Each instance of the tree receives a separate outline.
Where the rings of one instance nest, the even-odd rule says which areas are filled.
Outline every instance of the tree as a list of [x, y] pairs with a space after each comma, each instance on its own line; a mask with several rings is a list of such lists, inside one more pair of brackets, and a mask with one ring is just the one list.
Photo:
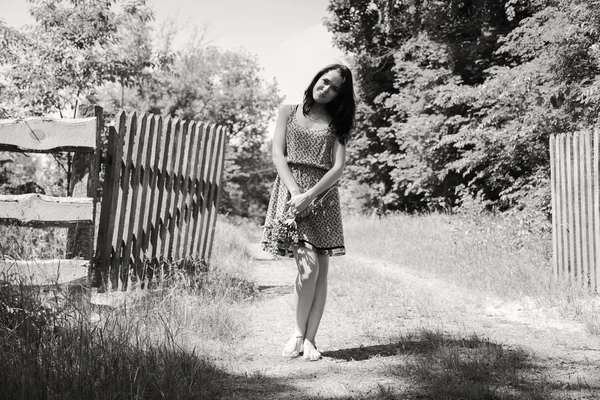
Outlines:
[[[359, 110], [359, 135], [350, 153], [350, 169], [357, 180], [373, 185], [383, 182], [386, 188], [384, 198], [393, 209], [413, 210], [457, 207], [469, 198], [477, 198], [488, 208], [502, 209], [529, 204], [533, 208], [548, 207], [548, 138], [550, 134], [578, 129], [577, 125], [590, 124], [597, 118], [598, 18], [598, 2], [537, 0], [477, 1], [375, 1], [331, 0], [329, 8], [331, 17], [327, 23], [339, 46], [353, 54], [363, 105]], [[386, 79], [392, 86], [383, 84]]]
[[[264, 143], [268, 124], [282, 99], [279, 95], [276, 82], [266, 82], [261, 75], [261, 69], [255, 57], [243, 50], [224, 50], [208, 44], [204, 29], [196, 28], [180, 50], [173, 48], [173, 40], [176, 33], [168, 22], [152, 54], [152, 68], [147, 79], [139, 79], [123, 92], [127, 108], [151, 112], [182, 119], [193, 119], [217, 124], [227, 127], [229, 134], [224, 179], [224, 193], [221, 204], [221, 211], [240, 216], [258, 218], [265, 214], [269, 194], [266, 181], [272, 181], [272, 172], [267, 173], [269, 164], [266, 160]], [[103, 101], [118, 107], [120, 94], [113, 86], [113, 90], [104, 90]]]

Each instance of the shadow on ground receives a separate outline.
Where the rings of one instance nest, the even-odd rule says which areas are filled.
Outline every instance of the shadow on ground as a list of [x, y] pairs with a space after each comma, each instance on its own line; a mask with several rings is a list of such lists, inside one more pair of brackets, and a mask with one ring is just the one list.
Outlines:
[[401, 382], [410, 382], [410, 389], [396, 389], [391, 385], [379, 387], [371, 393], [363, 396], [345, 398], [344, 400], [407, 399], [467, 399], [478, 400], [483, 399], [496, 400], [596, 399], [600, 394], [600, 387], [584, 381], [562, 382], [552, 378], [552, 372], [545, 366], [540, 364], [529, 354], [521, 349], [504, 346], [474, 335], [466, 337], [454, 337], [435, 331], [423, 330], [415, 333], [398, 337], [386, 344], [343, 349], [323, 353], [324, 357], [351, 362], [359, 362], [378, 357], [385, 363], [389, 358], [389, 375]]

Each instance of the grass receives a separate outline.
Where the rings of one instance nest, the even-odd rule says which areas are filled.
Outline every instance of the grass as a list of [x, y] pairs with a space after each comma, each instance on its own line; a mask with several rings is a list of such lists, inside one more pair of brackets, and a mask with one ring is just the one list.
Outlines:
[[421, 329], [410, 333], [391, 338], [387, 343], [353, 349], [339, 350], [325, 353], [328, 357], [345, 360], [365, 360], [375, 357], [395, 357], [399, 361], [388, 366], [386, 373], [403, 384], [399, 385], [379, 385], [376, 393], [351, 398], [355, 400], [368, 400], [434, 399], [438, 400], [453, 399], [478, 400], [485, 399], [530, 400], [563, 399], [571, 397], [562, 396], [561, 390], [540, 376], [541, 368], [532, 361], [532, 357], [521, 349], [506, 347], [476, 335], [463, 337], [450, 335], [434, 329]]
[[[8, 399], [200, 399], [233, 398], [245, 387], [255, 387], [265, 384], [276, 387], [277, 383], [260, 376], [244, 377], [231, 375], [216, 364], [206, 348], [211, 347], [213, 352], [225, 351], [244, 335], [247, 327], [239, 304], [254, 295], [255, 287], [245, 279], [244, 268], [250, 258], [242, 242], [245, 235], [243, 226], [219, 223], [215, 241], [213, 262], [210, 269], [199, 276], [192, 277], [176, 271], [156, 289], [123, 293], [103, 294], [89, 303], [81, 301], [82, 291], [61, 292], [61, 288], [50, 288], [48, 293], [25, 282], [19, 285], [1, 284], [0, 289], [0, 392]], [[207, 345], [214, 342], [221, 344], [221, 348]]]
[[380, 220], [357, 216], [345, 218], [346, 246], [353, 251], [364, 256], [400, 266], [418, 273], [422, 272], [453, 281], [472, 290], [492, 293], [504, 299], [532, 303], [538, 308], [544, 308], [563, 317], [579, 320], [586, 324], [589, 331], [597, 334], [600, 330], [596, 316], [600, 306], [597, 296], [578, 284], [554, 277], [551, 261], [551, 231], [549, 226], [542, 223], [531, 224], [529, 220], [519, 216], [481, 214], [475, 217], [442, 214], [414, 215], [393, 215]]

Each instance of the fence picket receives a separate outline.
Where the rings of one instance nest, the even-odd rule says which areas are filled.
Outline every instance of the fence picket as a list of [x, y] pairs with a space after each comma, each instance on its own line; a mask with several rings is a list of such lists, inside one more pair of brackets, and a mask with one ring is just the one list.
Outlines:
[[559, 255], [558, 250], [559, 249], [558, 240], [559, 225], [558, 218], [558, 207], [557, 184], [557, 174], [555, 162], [556, 162], [556, 138], [551, 135], [549, 143], [550, 155], [551, 177], [550, 183], [551, 191], [551, 200], [552, 222], [552, 242], [553, 250], [552, 261], [554, 276], [558, 278], [558, 259]]
[[593, 166], [594, 172], [592, 180], [594, 185], [594, 220], [595, 256], [594, 269], [596, 281], [596, 289], [597, 291], [600, 284], [600, 132], [597, 128], [594, 132], [594, 164]]
[[143, 261], [147, 264], [151, 259], [151, 238], [153, 229], [156, 229], [156, 212], [155, 201], [158, 190], [157, 188], [158, 184], [159, 171], [161, 152], [161, 146], [163, 145], [162, 124], [162, 117], [153, 115], [152, 120], [154, 128], [153, 140], [150, 159], [148, 166], [148, 192], [147, 201], [145, 206], [147, 209], [145, 221], [143, 226], [144, 232], [142, 236], [142, 242], [141, 251], [143, 254]]
[[586, 182], [585, 191], [586, 189], [586, 215], [582, 217], [585, 219], [587, 228], [588, 267], [587, 271], [589, 283], [589, 287], [594, 291], [596, 288], [596, 278], [594, 272], [595, 249], [594, 246], [594, 221], [593, 194], [594, 187], [593, 174], [592, 141], [592, 131], [587, 131], [585, 137], [585, 148]]
[[211, 145], [206, 159], [207, 167], [205, 175], [201, 206], [200, 211], [202, 216], [201, 221], [201, 228], [199, 237], [200, 239], [199, 246], [197, 253], [199, 259], [204, 259], [208, 235], [209, 223], [209, 215], [211, 210], [210, 199], [209, 197], [212, 191], [212, 177], [214, 173], [214, 156], [217, 150], [219, 141], [217, 134], [215, 125], [211, 123], [210, 127]]
[[580, 200], [579, 196], [580, 192], [580, 165], [578, 161], [579, 157], [578, 150], [579, 152], [579, 132], [573, 135], [572, 151], [573, 155], [572, 164], [573, 168], [572, 175], [573, 178], [572, 183], [572, 211], [573, 223], [572, 228], [574, 231], [574, 240], [573, 245], [575, 253], [575, 263], [572, 267], [575, 279], [581, 279], [581, 267], [582, 263], [581, 244], [580, 204]]
[[202, 154], [202, 158], [203, 162], [201, 163], [197, 178], [197, 185], [195, 189], [194, 215], [196, 215], [192, 233], [192, 242], [191, 246], [192, 252], [192, 258], [197, 259], [198, 257], [198, 250], [201, 246], [202, 222], [203, 215], [201, 211], [203, 207], [203, 195], [207, 180], [206, 178], [207, 164], [206, 160], [207, 160], [210, 153], [214, 137], [211, 133], [210, 125], [203, 125]]
[[[218, 157], [217, 168], [215, 175], [214, 185], [216, 193], [211, 198], [213, 205], [213, 216], [210, 222], [210, 234], [207, 245], [208, 247], [208, 251], [203, 259], [209, 260], [211, 256], [214, 239], [215, 230], [216, 226], [216, 222], [222, 189], [224, 167], [225, 157], [222, 156]], [[227, 133], [225, 127], [220, 127], [219, 134], [220, 134], [221, 144], [217, 155], [221, 155], [224, 154], [227, 138]]]
[[130, 210], [130, 186], [131, 178], [130, 180], [132, 162], [131, 160], [134, 154], [135, 134], [137, 127], [137, 115], [134, 113], [127, 119], [128, 123], [125, 132], [126, 151], [123, 152], [121, 183], [118, 209], [116, 210], [119, 214], [119, 218], [115, 246], [116, 251], [113, 260], [113, 268], [118, 269], [119, 282], [122, 286], [122, 288], [126, 288], [129, 272], [127, 268], [123, 266], [123, 257], [126, 236], [129, 221], [127, 211]]
[[171, 244], [171, 239], [170, 235], [173, 219], [172, 207], [174, 194], [175, 182], [177, 178], [176, 173], [177, 164], [181, 139], [181, 120], [174, 120], [174, 127], [172, 133], [172, 140], [173, 144], [172, 153], [170, 156], [169, 164], [167, 167], [167, 177], [165, 190], [164, 217], [160, 235], [161, 239], [161, 247], [160, 251], [167, 263], [171, 261], [169, 251]]
[[152, 251], [151, 255], [153, 262], [160, 262], [161, 253], [160, 248], [162, 247], [160, 231], [162, 230], [165, 224], [164, 205], [167, 181], [168, 180], [167, 171], [172, 153], [173, 142], [172, 138], [173, 120], [168, 117], [165, 124], [166, 130], [163, 135], [164, 141], [164, 145], [161, 145], [160, 152], [161, 165], [157, 183], [157, 187], [158, 195], [155, 206], [156, 211], [156, 225], [152, 231], [151, 238]]
[[580, 185], [577, 189], [580, 194], [580, 210], [579, 214], [581, 230], [580, 235], [581, 261], [581, 276], [583, 285], [589, 287], [590, 282], [589, 275], [589, 265], [588, 261], [589, 257], [587, 230], [587, 218], [588, 214], [587, 207], [587, 187], [588, 183], [587, 176], [586, 149], [586, 142], [587, 132], [583, 131], [579, 137], [579, 148], [578, 155], [580, 167], [579, 166], [580, 178]]
[[136, 232], [139, 219], [138, 201], [140, 192], [140, 180], [141, 170], [140, 165], [142, 160], [145, 138], [144, 134], [147, 127], [147, 115], [143, 115], [141, 120], [141, 124], [131, 127], [131, 134], [133, 138], [133, 146], [132, 157], [127, 158], [130, 164], [130, 172], [128, 175], [130, 192], [129, 199], [127, 203], [124, 237], [124, 244], [121, 268], [124, 268], [127, 272], [127, 282], [135, 278], [134, 262], [131, 260], [134, 236], [134, 232]]
[[182, 178], [181, 196], [178, 208], [179, 210], [178, 224], [176, 227], [175, 239], [176, 238], [175, 248], [174, 252], [178, 259], [184, 259], [186, 258], [184, 242], [185, 242], [185, 232], [188, 224], [189, 216], [189, 209], [188, 204], [191, 197], [191, 190], [190, 192], [192, 170], [195, 165], [193, 158], [198, 144], [197, 141], [197, 125], [195, 122], [190, 124], [186, 142], [186, 152], [184, 160], [184, 168]]
[[[152, 178], [152, 171], [154, 163], [154, 159], [156, 143], [156, 120], [153, 115], [148, 115], [149, 123], [147, 124], [148, 128], [144, 131], [145, 141], [144, 152], [142, 156], [142, 162], [140, 166], [141, 170], [141, 178], [140, 187], [141, 191], [137, 207], [139, 215], [138, 223], [134, 235], [134, 240], [135, 244], [133, 252], [133, 258], [135, 264], [139, 266], [143, 265], [144, 259], [144, 252], [143, 245], [147, 230], [147, 222], [150, 211], [149, 203], [149, 199], [151, 195], [150, 190], [150, 182]], [[145, 276], [143, 271], [137, 271], [141, 276]]]
[[567, 136], [564, 134], [561, 135], [561, 148], [562, 152], [561, 163], [561, 169], [562, 173], [561, 184], [562, 211], [563, 233], [563, 259], [562, 272], [563, 276], [569, 275], [569, 261], [570, 257], [569, 236], [569, 224], [568, 211], [569, 207], [568, 196], [567, 163], [566, 157], [567, 151]]
[[203, 163], [203, 157], [202, 152], [205, 147], [204, 128], [204, 123], [199, 123], [195, 126], [194, 133], [195, 131], [194, 145], [194, 149], [190, 166], [189, 182], [187, 202], [186, 207], [187, 212], [185, 229], [182, 230], [183, 240], [184, 258], [192, 257], [192, 252], [189, 246], [193, 241], [194, 226], [196, 219], [196, 215], [194, 211], [196, 202], [196, 189], [199, 184], [198, 174], [200, 165]]
[[185, 195], [184, 188], [187, 187], [187, 167], [191, 144], [190, 139], [193, 126], [192, 122], [186, 121], [182, 128], [181, 133], [180, 150], [178, 153], [179, 157], [177, 165], [177, 178], [175, 182], [174, 193], [175, 195], [173, 203], [173, 223], [170, 228], [170, 235], [172, 239], [168, 254], [170, 259], [179, 260], [180, 256], [178, 250], [180, 237], [179, 236], [183, 216], [182, 203], [185, 199]]

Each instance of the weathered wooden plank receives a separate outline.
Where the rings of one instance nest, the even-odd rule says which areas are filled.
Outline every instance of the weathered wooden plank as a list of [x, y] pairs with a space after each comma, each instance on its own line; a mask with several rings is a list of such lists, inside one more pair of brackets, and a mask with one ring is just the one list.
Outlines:
[[561, 180], [561, 192], [560, 197], [562, 200], [561, 214], [562, 226], [562, 247], [563, 251], [562, 270], [561, 272], [563, 277], [568, 276], [569, 270], [569, 236], [568, 207], [569, 207], [568, 200], [567, 177], [567, 171], [566, 167], [567, 163], [567, 139], [566, 134], [560, 134], [561, 158], [560, 157]]
[[69, 227], [76, 223], [93, 223], [93, 198], [68, 197], [62, 198], [49, 196], [38, 194], [26, 194], [24, 195], [4, 195], [0, 196], [0, 220], [10, 221], [12, 223], [29, 226], [44, 226]]
[[164, 260], [170, 262], [171, 260], [169, 256], [172, 240], [171, 234], [172, 230], [172, 224], [174, 223], [174, 219], [172, 211], [175, 185], [176, 185], [177, 176], [176, 172], [177, 168], [177, 164], [180, 158], [180, 146], [182, 139], [182, 124], [180, 120], [177, 120], [173, 130], [173, 154], [171, 154], [170, 161], [167, 171], [167, 178], [165, 190], [165, 203], [163, 224], [161, 228], [161, 247], [160, 252]]
[[143, 265], [144, 259], [144, 253], [145, 249], [143, 247], [144, 241], [148, 235], [148, 222], [151, 211], [150, 204], [150, 199], [151, 195], [150, 190], [151, 178], [153, 173], [154, 159], [156, 148], [156, 120], [155, 116], [149, 116], [150, 120], [148, 128], [145, 132], [146, 140], [142, 157], [142, 169], [141, 194], [136, 208], [139, 214], [139, 222], [137, 225], [135, 236], [135, 246], [133, 254], [134, 258], [134, 265], [136, 265], [136, 273], [143, 279], [144, 271], [139, 270], [138, 267]]
[[184, 121], [181, 125], [179, 132], [179, 140], [176, 153], [176, 162], [174, 172], [174, 178], [171, 203], [170, 212], [170, 220], [168, 233], [169, 241], [169, 245], [167, 249], [167, 259], [172, 260], [178, 259], [175, 249], [177, 241], [177, 225], [179, 224], [180, 210], [178, 209], [181, 196], [182, 181], [186, 149], [188, 140], [189, 121]]
[[568, 204], [567, 208], [568, 212], [569, 250], [569, 261], [568, 265], [570, 278], [574, 281], [576, 276], [575, 273], [576, 269], [575, 240], [575, 226], [574, 222], [575, 218], [574, 213], [574, 196], [573, 173], [573, 141], [571, 135], [567, 135], [566, 140], [567, 162], [566, 166], [567, 170], [567, 198]]
[[594, 246], [593, 225], [594, 216], [593, 203], [593, 189], [594, 185], [592, 180], [593, 176], [593, 159], [592, 157], [593, 143], [592, 139], [593, 135], [593, 130], [587, 130], [585, 138], [585, 153], [584, 157], [585, 161], [585, 178], [586, 184], [584, 190], [585, 190], [586, 212], [585, 218], [586, 224], [587, 247], [588, 277], [588, 288], [592, 288], [595, 287], [595, 277], [592, 277], [595, 250]]
[[201, 233], [202, 209], [202, 195], [205, 184], [206, 159], [210, 151], [211, 141], [210, 130], [210, 126], [206, 124], [203, 124], [201, 134], [202, 149], [201, 150], [200, 161], [197, 166], [197, 171], [193, 196], [192, 213], [194, 220], [192, 224], [191, 243], [190, 242], [191, 256], [195, 259], [197, 259], [197, 249], [199, 246], [199, 237]]
[[98, 288], [102, 286], [102, 278], [97, 267], [95, 250], [99, 231], [99, 208], [98, 190], [100, 183], [101, 158], [102, 138], [102, 132], [104, 128], [104, 121], [103, 108], [95, 105], [94, 110], [96, 118], [96, 148], [90, 168], [89, 191], [88, 197], [92, 197], [93, 201], [93, 214], [94, 218], [93, 235], [90, 263], [88, 270], [88, 281], [92, 287]]
[[587, 228], [588, 252], [588, 267], [589, 287], [593, 290], [595, 290], [596, 284], [596, 279], [594, 271], [595, 250], [594, 241], [594, 233], [593, 226], [594, 222], [593, 195], [594, 186], [593, 177], [592, 137], [593, 133], [592, 131], [587, 131], [585, 138], [585, 159], [586, 181], [585, 189], [586, 191], [586, 214], [583, 218], [585, 219]]
[[586, 139], [588, 132], [584, 131], [579, 134], [579, 149], [578, 153], [580, 178], [579, 179], [580, 185], [578, 189], [580, 193], [580, 200], [579, 215], [581, 230], [580, 234], [581, 246], [581, 274], [582, 282], [585, 287], [589, 287], [590, 283], [589, 270], [589, 242], [587, 224], [588, 226], [587, 193], [587, 175], [586, 144]]
[[47, 118], [28, 118], [20, 120], [0, 120], [0, 151], [16, 151], [39, 152], [58, 151], [62, 150], [92, 152], [97, 146], [96, 138], [97, 124], [96, 118], [63, 119]]
[[61, 284], [87, 277], [89, 260], [80, 259], [34, 260], [20, 260], [0, 259], [0, 274], [2, 278], [14, 283], [22, 283], [30, 285], [38, 285]]
[[134, 143], [132, 151], [132, 157], [130, 157], [131, 166], [130, 183], [130, 200], [127, 206], [127, 215], [128, 219], [125, 223], [124, 245], [122, 266], [127, 266], [128, 276], [135, 280], [136, 275], [135, 266], [136, 255], [132, 254], [134, 247], [134, 234], [137, 230], [140, 214], [140, 206], [139, 202], [141, 187], [140, 187], [142, 168], [142, 161], [145, 154], [145, 146], [146, 130], [148, 126], [148, 117], [145, 113], [141, 119], [141, 124], [136, 123], [135, 132], [132, 127], [132, 135], [134, 135]]
[[122, 158], [126, 125], [126, 114], [122, 111], [116, 118], [117, 123], [116, 127], [110, 127], [109, 130], [105, 178], [103, 188], [103, 199], [101, 205], [101, 209], [97, 247], [99, 263], [99, 267], [102, 278], [102, 284], [101, 289], [104, 291], [109, 284], [116, 285], [117, 281], [116, 272], [111, 271], [111, 260], [115, 253], [116, 247], [113, 246], [118, 213], [120, 176], [121, 176]]
[[130, 224], [132, 209], [132, 201], [137, 189], [133, 184], [135, 177], [135, 166], [134, 164], [138, 154], [137, 150], [138, 148], [139, 132], [138, 115], [134, 112], [129, 120], [130, 122], [127, 131], [128, 137], [126, 137], [127, 147], [127, 157], [123, 160], [125, 165], [122, 185], [123, 193], [123, 205], [121, 209], [122, 215], [122, 225], [119, 226], [119, 235], [122, 239], [121, 245], [122, 247], [119, 263], [120, 269], [119, 277], [123, 290], [128, 287], [131, 271], [129, 263], [129, 257], [131, 241], [129, 239], [131, 228]]
[[177, 222], [175, 225], [173, 234], [174, 240], [173, 247], [173, 257], [177, 259], [183, 259], [184, 253], [181, 248], [183, 240], [182, 233], [185, 229], [186, 209], [187, 199], [190, 197], [188, 191], [189, 181], [189, 177], [191, 173], [190, 166], [192, 163], [191, 157], [194, 150], [194, 144], [196, 123], [189, 123], [187, 126], [184, 147], [185, 150], [182, 159], [180, 173], [181, 177], [179, 190], [177, 191], [179, 194], [179, 198], [176, 203], [177, 217]]
[[155, 131], [154, 152], [152, 156], [152, 164], [151, 177], [148, 190], [150, 194], [147, 205], [148, 209], [148, 214], [142, 247], [147, 256], [151, 261], [154, 245], [151, 238], [156, 237], [155, 233], [157, 232], [159, 224], [159, 215], [160, 207], [157, 207], [157, 203], [159, 188], [159, 180], [161, 176], [161, 167], [165, 152], [164, 147], [165, 136], [163, 122], [161, 116], [155, 116]]
[[210, 235], [208, 239], [208, 251], [205, 258], [207, 263], [210, 262], [215, 234], [216, 224], [218, 213], [218, 208], [223, 190], [222, 186], [223, 182], [223, 177], [227, 139], [227, 131], [224, 127], [220, 127], [221, 142], [218, 157], [217, 171], [215, 177], [215, 192], [213, 199], [213, 216], [210, 225]]
[[193, 241], [192, 237], [198, 209], [195, 207], [196, 199], [196, 190], [199, 183], [198, 177], [200, 166], [203, 161], [203, 157], [202, 152], [205, 147], [205, 141], [204, 130], [205, 124], [200, 122], [196, 125], [194, 130], [195, 134], [193, 139], [194, 147], [190, 168], [189, 183], [186, 207], [187, 211], [187, 215], [185, 228], [182, 232], [183, 238], [183, 257], [191, 257], [193, 252], [192, 247]]
[[575, 266], [573, 269], [574, 274], [573, 278], [581, 280], [582, 264], [581, 244], [582, 244], [580, 216], [580, 179], [579, 146], [579, 133], [572, 134], [573, 144], [573, 156], [572, 160], [573, 166], [573, 180], [572, 195], [573, 201], [572, 206], [573, 218], [574, 240], [573, 244], [575, 252]]
[[556, 226], [557, 250], [556, 277], [562, 276], [563, 258], [563, 227], [564, 223], [562, 211], [563, 198], [562, 195], [562, 172], [561, 168], [562, 154], [562, 140], [561, 135], [555, 135], [555, 153], [554, 157], [556, 165], [556, 178], [555, 182], [556, 200]]
[[596, 290], [598, 290], [600, 285], [600, 130], [595, 129], [594, 132], [594, 157], [593, 176], [592, 180], [594, 184], [594, 223], [595, 253], [596, 259], [594, 263], [594, 272], [596, 276]]
[[553, 265], [553, 270], [555, 277], [558, 277], [558, 261], [559, 257], [558, 234], [559, 228], [558, 205], [557, 184], [556, 151], [556, 140], [554, 135], [551, 135], [549, 139], [550, 158], [551, 176], [550, 182], [551, 192], [551, 201], [552, 223], [552, 237], [553, 251], [552, 255]]
[[155, 219], [156, 225], [153, 230], [151, 238], [152, 252], [152, 257], [153, 261], [159, 262], [162, 257], [161, 251], [162, 243], [162, 232], [166, 225], [166, 218], [164, 213], [166, 196], [166, 190], [168, 179], [168, 169], [171, 162], [173, 145], [173, 136], [172, 134], [174, 122], [170, 117], [166, 122], [166, 130], [163, 134], [164, 142], [164, 146], [161, 146], [161, 153], [160, 172], [157, 183], [158, 197], [155, 205], [157, 216]]
[[215, 177], [217, 168], [218, 154], [222, 139], [218, 131], [219, 126], [213, 125], [211, 130], [213, 135], [215, 138], [215, 144], [207, 161], [210, 167], [208, 176], [207, 177], [207, 187], [205, 191], [203, 206], [203, 225], [202, 229], [203, 245], [201, 251], [199, 251], [200, 259], [207, 262], [206, 258], [210, 235], [210, 225], [212, 217], [212, 213], [214, 212], [212, 199], [215, 192]]
[[129, 220], [128, 218], [127, 211], [130, 207], [130, 177], [133, 152], [135, 137], [135, 132], [137, 128], [137, 116], [134, 112], [127, 120], [127, 124], [125, 128], [125, 135], [124, 140], [125, 146], [122, 159], [119, 196], [118, 205], [115, 211], [118, 215], [115, 228], [115, 235], [113, 240], [113, 244], [115, 251], [111, 264], [111, 268], [116, 275], [118, 287], [125, 288], [127, 284], [128, 270], [122, 257], [124, 248], [124, 242], [126, 230], [125, 227]]
[[210, 186], [210, 179], [212, 166], [211, 162], [211, 158], [217, 143], [217, 139], [215, 135], [215, 125], [210, 124], [207, 126], [208, 136], [207, 150], [203, 159], [202, 174], [202, 181], [201, 190], [198, 194], [197, 199], [198, 199], [197, 204], [199, 216], [197, 220], [197, 232], [193, 258], [197, 260], [202, 260], [201, 256], [205, 247], [206, 241], [205, 227], [207, 224], [207, 214], [206, 210]]

